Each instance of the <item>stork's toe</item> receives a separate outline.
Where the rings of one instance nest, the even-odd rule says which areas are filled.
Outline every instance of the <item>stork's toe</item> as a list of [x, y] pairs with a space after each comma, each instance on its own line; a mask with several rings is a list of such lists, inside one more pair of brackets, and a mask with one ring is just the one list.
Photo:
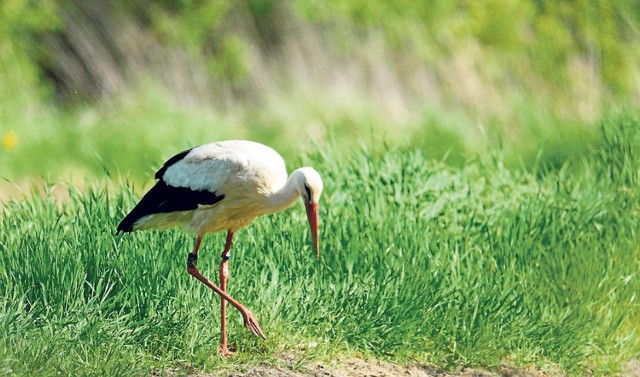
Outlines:
[[266, 337], [259, 324], [257, 320], [253, 314], [250, 311], [246, 310], [243, 314], [244, 323], [255, 336], [258, 336], [264, 338], [262, 339], [266, 339]]

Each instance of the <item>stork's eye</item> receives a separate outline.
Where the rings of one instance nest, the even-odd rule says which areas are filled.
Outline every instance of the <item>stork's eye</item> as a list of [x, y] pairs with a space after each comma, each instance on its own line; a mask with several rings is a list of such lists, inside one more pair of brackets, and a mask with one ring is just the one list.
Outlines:
[[312, 198], [311, 191], [310, 187], [305, 183], [304, 186], [304, 188], [306, 192], [306, 198], [308, 202], [310, 202]]

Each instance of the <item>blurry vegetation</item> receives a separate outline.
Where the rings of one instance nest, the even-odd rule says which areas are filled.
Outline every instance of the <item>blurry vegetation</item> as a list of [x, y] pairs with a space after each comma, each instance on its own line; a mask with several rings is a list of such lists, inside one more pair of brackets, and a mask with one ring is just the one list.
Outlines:
[[0, 3], [0, 134], [13, 132], [18, 143], [0, 152], [3, 177], [15, 178], [25, 175], [59, 175], [79, 168], [98, 172], [105, 168], [135, 175], [148, 174], [149, 166], [185, 146], [231, 137], [256, 139], [272, 144], [286, 154], [317, 144], [334, 143], [344, 147], [356, 142], [368, 144], [386, 142], [420, 147], [427, 156], [458, 163], [500, 147], [512, 163], [530, 163], [538, 158], [554, 164], [599, 139], [597, 120], [625, 106], [632, 110], [640, 101], [640, 0], [607, 1], [495, 0], [481, 1], [294, 1], [256, 0], [236, 1], [152, 1], [6, 0]]

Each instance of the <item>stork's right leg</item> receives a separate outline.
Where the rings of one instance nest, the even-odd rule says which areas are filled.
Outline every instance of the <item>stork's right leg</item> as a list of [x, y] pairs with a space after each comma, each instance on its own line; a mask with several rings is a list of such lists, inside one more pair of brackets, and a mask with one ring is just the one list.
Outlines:
[[[226, 294], [227, 288], [227, 284], [229, 276], [229, 270], [228, 263], [230, 256], [230, 251], [232, 243], [233, 233], [232, 231], [228, 231], [224, 250], [221, 255], [221, 260], [219, 270], [220, 287]], [[226, 312], [227, 302], [223, 297], [221, 300], [221, 333], [220, 354], [224, 356], [234, 354], [228, 348], [227, 342], [226, 323]]]
[[203, 276], [200, 273], [197, 268], [197, 255], [202, 239], [202, 235], [198, 235], [195, 244], [193, 252], [188, 254], [187, 267], [187, 272], [194, 277], [218, 294], [221, 298], [223, 302], [227, 301], [240, 312], [243, 317], [244, 323], [254, 335], [267, 339], [261, 329], [255, 316], [247, 309], [221, 289], [213, 284]]

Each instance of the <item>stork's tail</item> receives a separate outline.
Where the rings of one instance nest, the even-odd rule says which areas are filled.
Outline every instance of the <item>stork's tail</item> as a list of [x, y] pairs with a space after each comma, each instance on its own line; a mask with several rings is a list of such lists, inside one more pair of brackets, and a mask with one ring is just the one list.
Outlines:
[[133, 211], [127, 215], [120, 223], [117, 228], [116, 234], [132, 232], [134, 230], [133, 227], [134, 223], [139, 219], [132, 217]]

